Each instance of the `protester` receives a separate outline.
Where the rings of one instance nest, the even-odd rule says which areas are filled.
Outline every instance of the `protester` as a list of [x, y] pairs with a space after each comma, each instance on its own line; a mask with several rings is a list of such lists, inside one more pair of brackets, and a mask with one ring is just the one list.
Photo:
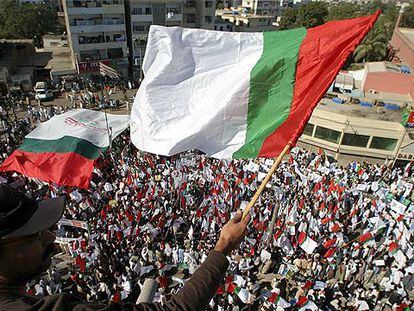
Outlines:
[[[225, 279], [208, 305], [210, 310], [254, 310], [295, 309], [304, 310], [410, 310], [414, 297], [413, 220], [413, 171], [410, 165], [404, 168], [392, 168], [391, 163], [373, 164], [353, 162], [343, 168], [322, 152], [317, 154], [294, 147], [286, 161], [280, 165], [251, 212], [251, 229], [236, 250], [229, 256], [230, 266]], [[205, 260], [218, 239], [220, 230], [236, 211], [244, 208], [260, 184], [273, 161], [268, 159], [234, 160], [230, 161], [213, 159], [194, 151], [167, 158], [140, 152], [129, 142], [129, 133], [124, 133], [115, 140], [110, 151], [97, 163], [89, 190], [47, 185], [12, 173], [0, 174], [0, 182], [19, 186], [36, 199], [66, 195], [68, 204], [63, 218], [87, 223], [87, 229], [60, 224], [57, 230], [59, 244], [73, 258], [68, 270], [55, 268], [27, 285], [27, 291], [42, 296], [60, 292], [75, 294], [86, 301], [106, 303], [111, 302], [135, 303], [145, 278], [155, 278], [159, 285], [154, 302], [166, 302], [178, 291]], [[20, 145], [21, 135], [1, 150], [2, 159]], [[276, 208], [280, 212], [275, 219], [274, 231], [269, 232], [273, 212]]]

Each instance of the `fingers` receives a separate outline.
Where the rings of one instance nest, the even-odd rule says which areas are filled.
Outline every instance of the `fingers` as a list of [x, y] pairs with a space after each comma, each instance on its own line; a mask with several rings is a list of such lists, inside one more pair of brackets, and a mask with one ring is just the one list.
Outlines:
[[248, 215], [243, 219], [242, 220], [242, 221], [245, 225], [246, 227], [248, 225], [251, 219], [251, 218], [250, 214], [246, 214]]
[[240, 222], [240, 221], [242, 218], [242, 212], [240, 211], [238, 211], [235, 215], [232, 220], [235, 224], [236, 223]]

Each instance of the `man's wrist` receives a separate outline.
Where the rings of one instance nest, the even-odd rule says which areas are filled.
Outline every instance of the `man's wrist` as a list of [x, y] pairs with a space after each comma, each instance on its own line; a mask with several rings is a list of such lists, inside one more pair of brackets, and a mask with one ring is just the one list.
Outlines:
[[214, 250], [223, 254], [226, 256], [227, 256], [230, 254], [232, 250], [229, 242], [224, 240], [225, 239], [219, 238], [218, 242], [217, 242], [215, 247]]

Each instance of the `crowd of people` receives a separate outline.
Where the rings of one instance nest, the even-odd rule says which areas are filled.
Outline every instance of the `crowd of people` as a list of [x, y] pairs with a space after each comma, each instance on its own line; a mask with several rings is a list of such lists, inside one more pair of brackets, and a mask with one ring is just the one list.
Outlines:
[[[413, 245], [414, 213], [413, 170], [409, 164], [404, 168], [392, 168], [391, 163], [371, 164], [354, 162], [342, 167], [322, 152], [314, 153], [295, 147], [280, 165], [252, 210], [249, 233], [240, 246], [229, 258], [230, 267], [226, 277], [209, 305], [211, 310], [372, 310], [410, 310], [414, 296], [414, 254]], [[145, 278], [154, 278], [159, 285], [154, 301], [163, 301], [178, 291], [206, 257], [218, 238], [220, 229], [237, 210], [243, 209], [254, 194], [273, 162], [269, 159], [221, 160], [210, 158], [194, 150], [172, 157], [163, 157], [138, 151], [130, 142], [129, 133], [125, 132], [114, 141], [111, 149], [98, 161], [88, 190], [46, 184], [11, 173], [1, 173], [0, 182], [12, 184], [37, 198], [65, 195], [68, 200], [64, 218], [55, 230], [64, 253], [47, 274], [27, 285], [28, 293], [41, 296], [65, 291], [73, 293], [88, 301], [136, 302]], [[24, 136], [35, 125], [33, 112], [21, 125], [13, 124], [15, 134], [0, 145], [0, 163], [16, 148]], [[42, 114], [42, 122], [62, 110]]]

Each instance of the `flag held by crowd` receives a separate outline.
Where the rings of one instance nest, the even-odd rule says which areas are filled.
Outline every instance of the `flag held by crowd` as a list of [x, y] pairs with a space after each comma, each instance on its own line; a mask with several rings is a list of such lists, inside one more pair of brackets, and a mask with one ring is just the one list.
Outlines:
[[173, 27], [151, 26], [146, 47], [153, 53], [146, 53], [143, 65], [145, 77], [135, 99], [131, 115], [131, 141], [141, 150], [164, 155], [171, 155], [192, 149], [199, 149], [216, 158], [276, 157], [288, 143], [294, 144], [300, 136], [316, 105], [329, 87], [348, 57], [373, 26], [379, 15], [379, 10], [374, 15], [338, 21], [332, 21], [320, 26], [308, 29], [302, 28], [283, 31], [256, 33], [235, 33]]
[[24, 175], [60, 185], [75, 186], [88, 189], [95, 161], [110, 145], [111, 141], [127, 128], [130, 116], [107, 114], [107, 122], [104, 113], [85, 109], [76, 109], [56, 116], [41, 124], [34, 130], [26, 136], [21, 146], [10, 155], [0, 167], [0, 171], [15, 171]]
[[107, 76], [111, 78], [116, 79], [120, 78], [118, 71], [107, 65], [102, 62], [99, 62], [99, 71], [102, 76]]

